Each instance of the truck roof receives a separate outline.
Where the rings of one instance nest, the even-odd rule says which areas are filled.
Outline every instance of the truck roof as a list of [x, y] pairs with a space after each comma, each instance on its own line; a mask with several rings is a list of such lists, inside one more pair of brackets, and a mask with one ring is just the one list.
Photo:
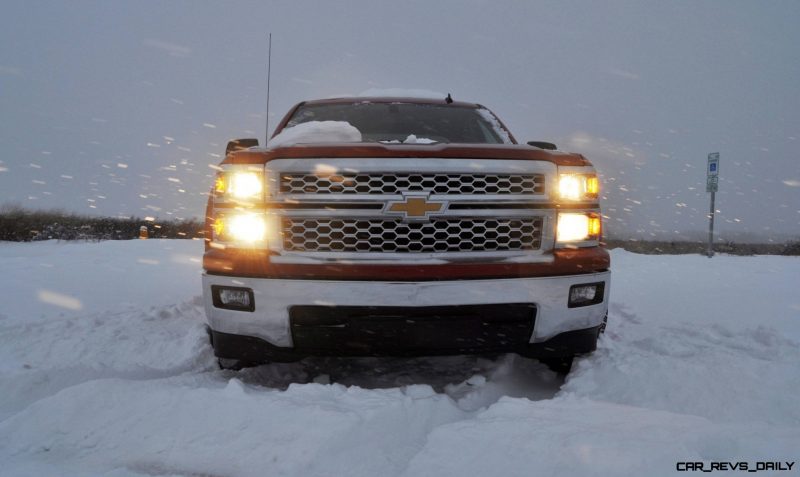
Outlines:
[[[393, 159], [404, 158], [419, 158], [434, 157], [540, 160], [552, 162], [564, 166], [586, 166], [591, 164], [585, 157], [579, 154], [560, 151], [549, 151], [521, 144], [443, 144], [419, 145], [364, 143], [312, 143], [268, 149], [257, 147], [236, 151], [226, 155], [223, 164], [263, 164], [275, 159], [288, 158], [364, 157]], [[374, 103], [405, 103], [438, 105], [451, 107], [486, 108], [482, 104], [459, 101], [448, 102], [447, 98], [415, 97], [395, 97], [391, 96], [369, 97], [358, 96], [329, 98], [303, 101], [292, 107], [275, 129], [273, 136], [282, 130], [296, 110], [305, 105]]]
[[447, 102], [446, 98], [416, 97], [359, 97], [341, 97], [311, 100], [301, 102], [296, 106], [305, 105], [334, 104], [361, 103], [408, 103], [421, 104], [448, 105], [452, 107], [485, 108], [477, 103], [458, 101]]

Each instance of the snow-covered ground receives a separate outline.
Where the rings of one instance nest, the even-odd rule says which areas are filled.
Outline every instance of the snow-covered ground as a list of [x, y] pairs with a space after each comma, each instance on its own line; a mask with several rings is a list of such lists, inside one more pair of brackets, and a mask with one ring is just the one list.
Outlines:
[[451, 357], [432, 359], [318, 359], [233, 372], [217, 370], [206, 337], [200, 296], [200, 241], [145, 241], [90, 243], [0, 244], [0, 474], [13, 476], [82, 475], [135, 476], [263, 476], [267, 475], [338, 476], [675, 475], [678, 461], [796, 461], [800, 447], [800, 258], [780, 257], [645, 256], [614, 250], [610, 325], [595, 354], [578, 360], [565, 382], [540, 364], [510, 355], [495, 358]]

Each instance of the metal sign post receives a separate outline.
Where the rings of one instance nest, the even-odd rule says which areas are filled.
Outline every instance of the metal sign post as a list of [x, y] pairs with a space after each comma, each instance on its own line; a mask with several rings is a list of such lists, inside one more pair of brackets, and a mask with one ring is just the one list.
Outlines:
[[708, 155], [707, 176], [707, 192], [711, 192], [710, 202], [709, 225], [709, 231], [707, 255], [710, 259], [714, 254], [713, 247], [713, 235], [715, 208], [715, 194], [718, 190], [719, 176], [719, 153], [711, 153]]

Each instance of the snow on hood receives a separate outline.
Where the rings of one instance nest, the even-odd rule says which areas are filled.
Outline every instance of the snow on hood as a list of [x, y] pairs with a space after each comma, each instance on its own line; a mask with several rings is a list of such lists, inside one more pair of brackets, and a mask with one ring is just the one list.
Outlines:
[[410, 134], [402, 143], [409, 144], [432, 144], [437, 142], [437, 141], [427, 138], [422, 137], [418, 137], [414, 134]]
[[382, 140], [378, 142], [385, 144], [393, 145], [394, 144], [434, 144], [438, 142], [432, 139], [421, 137], [411, 134], [406, 137], [403, 141], [397, 140]]
[[277, 135], [269, 140], [268, 146], [271, 148], [284, 147], [298, 144], [319, 143], [342, 142], [362, 142], [362, 136], [359, 130], [347, 122], [343, 121], [309, 121], [283, 130]]

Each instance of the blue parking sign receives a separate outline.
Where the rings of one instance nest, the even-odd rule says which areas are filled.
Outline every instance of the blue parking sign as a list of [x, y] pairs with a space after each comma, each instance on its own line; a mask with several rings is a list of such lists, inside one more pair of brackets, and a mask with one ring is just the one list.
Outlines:
[[708, 155], [707, 175], [710, 177], [718, 175], [719, 171], [719, 153], [712, 153]]

